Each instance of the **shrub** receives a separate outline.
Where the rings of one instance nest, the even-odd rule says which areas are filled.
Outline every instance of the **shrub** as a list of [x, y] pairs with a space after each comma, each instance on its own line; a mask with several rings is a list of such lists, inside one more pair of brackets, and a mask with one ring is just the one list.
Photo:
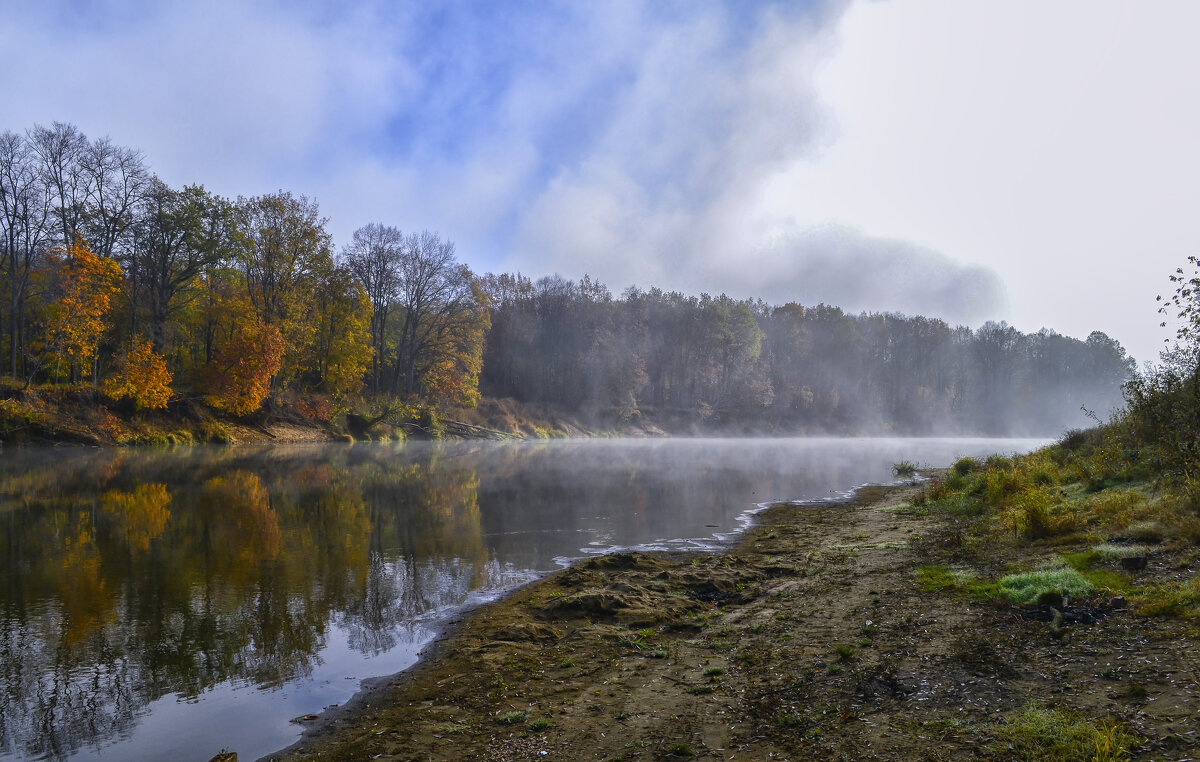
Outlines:
[[978, 470], [980, 466], [978, 461], [974, 458], [970, 457], [963, 457], [956, 461], [953, 465], [952, 469], [954, 474], [960, 477], [963, 477], [973, 472]]

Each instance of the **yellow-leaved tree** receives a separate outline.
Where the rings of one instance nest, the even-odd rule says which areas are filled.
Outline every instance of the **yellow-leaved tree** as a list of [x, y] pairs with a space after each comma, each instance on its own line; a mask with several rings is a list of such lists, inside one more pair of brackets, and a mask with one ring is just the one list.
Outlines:
[[165, 408], [172, 394], [171, 386], [172, 376], [163, 357], [154, 352], [151, 341], [139, 338], [134, 341], [133, 345], [125, 357], [117, 374], [104, 382], [104, 392], [114, 399], [131, 399], [136, 409], [152, 409]]
[[[49, 314], [47, 349], [60, 365], [64, 357], [72, 369], [91, 369], [94, 381], [98, 371], [96, 367], [97, 349], [106, 327], [105, 318], [109, 312], [112, 298], [120, 288], [122, 271], [118, 263], [111, 259], [100, 257], [91, 252], [81, 240], [65, 250], [61, 249], [48, 255], [61, 295]], [[56, 367], [56, 379], [60, 370]]]

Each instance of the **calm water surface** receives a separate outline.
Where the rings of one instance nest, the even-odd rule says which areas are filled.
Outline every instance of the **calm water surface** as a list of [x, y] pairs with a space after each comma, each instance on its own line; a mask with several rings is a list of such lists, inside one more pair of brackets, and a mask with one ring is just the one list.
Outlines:
[[827, 498], [861, 483], [887, 481], [894, 461], [946, 466], [959, 456], [1030, 450], [1037, 440], [895, 439], [674, 439], [495, 443], [282, 446], [145, 452], [136, 450], [12, 449], [0, 453], [0, 759], [76, 758], [206, 760], [225, 747], [249, 761], [292, 742], [302, 729], [288, 720], [349, 699], [364, 679], [405, 669], [449, 616], [584, 555], [619, 548], [715, 548], [736, 534], [759, 503]]

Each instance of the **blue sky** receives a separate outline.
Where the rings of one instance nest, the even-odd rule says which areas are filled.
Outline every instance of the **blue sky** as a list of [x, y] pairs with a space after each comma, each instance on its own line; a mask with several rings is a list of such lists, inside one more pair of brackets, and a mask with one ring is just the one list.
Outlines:
[[368, 221], [436, 231], [456, 242], [462, 259], [476, 269], [598, 277], [617, 291], [634, 284], [867, 308], [922, 312], [973, 325], [997, 317], [1030, 331], [1046, 326], [1077, 337], [1104, 329], [1143, 360], [1152, 359], [1163, 336], [1153, 304], [1169, 273], [1200, 247], [1193, 184], [1200, 171], [1199, 53], [1189, 37], [1200, 21], [1195, 3], [1068, 0], [1059, 3], [908, 0], [829, 2], [367, 2], [9, 2], [0, 36], [6, 59], [0, 129], [20, 130], [57, 120], [143, 150], [150, 166], [169, 184], [199, 183], [230, 197], [284, 189], [317, 198], [339, 246]]

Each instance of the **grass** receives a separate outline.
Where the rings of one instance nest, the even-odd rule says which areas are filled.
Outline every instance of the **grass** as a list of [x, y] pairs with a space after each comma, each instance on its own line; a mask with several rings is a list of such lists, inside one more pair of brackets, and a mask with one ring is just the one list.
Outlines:
[[898, 478], [910, 478], [916, 475], [918, 469], [917, 465], [908, 461], [899, 461], [893, 465], [892, 470], [894, 475]]
[[983, 599], [998, 599], [1019, 605], [1028, 605], [1059, 596], [1081, 597], [1100, 589], [1123, 590], [1128, 586], [1124, 575], [1102, 571], [1081, 571], [1062, 559], [1056, 559], [1045, 563], [1040, 569], [1006, 575], [994, 582], [982, 581], [969, 571], [942, 565], [927, 566], [917, 570], [917, 583], [920, 588], [929, 592], [960, 591]]
[[527, 713], [523, 711], [511, 711], [500, 714], [497, 718], [497, 720], [500, 724], [509, 725], [517, 724], [525, 722], [527, 718]]
[[1059, 709], [1031, 705], [1010, 717], [992, 730], [996, 740], [986, 747], [987, 751], [1007, 759], [1018, 759], [1030, 762], [1115, 762], [1128, 759], [1130, 749], [1141, 741], [1124, 724], [1105, 720], [1093, 723], [1080, 714]]
[[1184, 583], [1174, 583], [1152, 587], [1137, 597], [1137, 612], [1146, 616], [1173, 616], [1191, 619], [1200, 617], [1200, 578], [1195, 577]]
[[1083, 596], [1094, 591], [1095, 587], [1082, 573], [1066, 565], [1004, 576], [996, 583], [995, 590], [996, 597], [1018, 604], [1026, 605], [1035, 603], [1047, 596], [1058, 595], [1076, 597]]

